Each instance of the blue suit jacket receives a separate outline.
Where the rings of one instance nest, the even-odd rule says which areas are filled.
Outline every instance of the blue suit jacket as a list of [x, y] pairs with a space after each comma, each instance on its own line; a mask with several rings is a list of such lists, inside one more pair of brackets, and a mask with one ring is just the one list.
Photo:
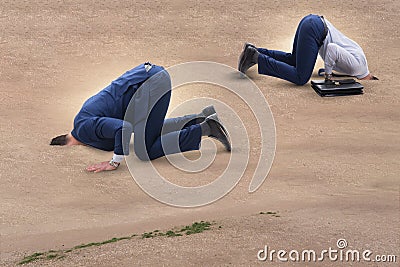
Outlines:
[[103, 150], [110, 151], [114, 150], [115, 154], [121, 155], [129, 153], [129, 144], [122, 144], [122, 130], [134, 131], [131, 123], [123, 121], [128, 105], [133, 96], [142, 83], [158, 72], [165, 69], [159, 66], [153, 65], [149, 72], [146, 71], [145, 64], [141, 64], [125, 73], [97, 94], [89, 98], [83, 105], [81, 109], [74, 119], [74, 128], [71, 134], [79, 141], [87, 145]]

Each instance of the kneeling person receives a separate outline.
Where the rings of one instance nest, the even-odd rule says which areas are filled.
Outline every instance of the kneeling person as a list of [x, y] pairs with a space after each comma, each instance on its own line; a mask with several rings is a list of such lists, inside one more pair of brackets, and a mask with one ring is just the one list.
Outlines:
[[166, 155], [199, 149], [202, 135], [214, 138], [223, 144], [227, 151], [231, 150], [228, 134], [224, 127], [220, 122], [213, 106], [206, 107], [198, 114], [192, 114], [181, 117], [165, 119], [171, 96], [171, 82], [168, 72], [162, 67], [148, 63], [144, 63], [130, 70], [115, 80], [108, 86], [85, 102], [74, 120], [74, 128], [70, 133], [58, 136], [52, 139], [50, 145], [86, 145], [106, 151], [115, 151], [111, 160], [88, 166], [87, 171], [98, 172], [108, 170], [115, 170], [123, 159], [125, 155], [129, 155], [129, 148], [130, 136], [134, 131], [134, 147], [136, 155], [142, 160], [152, 160]]

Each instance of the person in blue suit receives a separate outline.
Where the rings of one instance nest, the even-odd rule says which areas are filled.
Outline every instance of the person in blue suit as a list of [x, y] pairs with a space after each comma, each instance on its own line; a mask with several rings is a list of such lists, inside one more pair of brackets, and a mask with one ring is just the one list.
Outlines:
[[346, 36], [324, 17], [318, 15], [310, 14], [302, 19], [299, 24], [294, 38], [293, 47], [291, 52], [286, 52], [257, 47], [250, 43], [245, 43], [243, 50], [239, 58], [238, 70], [245, 74], [249, 68], [257, 64], [259, 74], [267, 75], [283, 79], [298, 85], [303, 85], [307, 83], [311, 76], [319, 53], [324, 62], [325, 79], [330, 80], [334, 74], [333, 70], [343, 75], [353, 76], [361, 80], [379, 80], [370, 73], [366, 57], [362, 48], [354, 41]]
[[74, 119], [74, 128], [70, 133], [58, 136], [52, 139], [50, 145], [87, 145], [102, 150], [115, 152], [111, 160], [88, 166], [87, 170], [91, 172], [98, 172], [117, 169], [125, 155], [129, 155], [129, 145], [131, 136], [134, 132], [134, 149], [138, 158], [142, 160], [152, 160], [170, 154], [199, 149], [202, 136], [211, 137], [221, 142], [229, 152], [231, 147], [226, 129], [220, 122], [213, 106], [206, 107], [198, 114], [192, 114], [181, 117], [165, 119], [171, 96], [171, 81], [168, 72], [162, 67], [147, 62], [128, 71], [98, 93], [87, 100]]

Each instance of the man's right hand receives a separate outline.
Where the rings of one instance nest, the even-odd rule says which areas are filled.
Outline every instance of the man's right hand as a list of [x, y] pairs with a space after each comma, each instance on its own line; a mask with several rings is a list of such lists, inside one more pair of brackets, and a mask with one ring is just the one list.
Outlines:
[[87, 171], [96, 173], [104, 171], [109, 171], [116, 170], [117, 168], [111, 165], [110, 165], [109, 161], [105, 161], [100, 163], [91, 165], [86, 168]]

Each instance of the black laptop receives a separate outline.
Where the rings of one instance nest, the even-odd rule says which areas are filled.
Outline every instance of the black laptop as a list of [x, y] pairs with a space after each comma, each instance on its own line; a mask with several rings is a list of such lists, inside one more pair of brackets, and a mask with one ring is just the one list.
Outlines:
[[355, 95], [363, 94], [363, 86], [358, 82], [353, 79], [344, 79], [342, 80], [334, 80], [330, 81], [320, 80], [312, 80], [311, 83], [312, 88], [322, 97], [334, 96], [338, 96]]

